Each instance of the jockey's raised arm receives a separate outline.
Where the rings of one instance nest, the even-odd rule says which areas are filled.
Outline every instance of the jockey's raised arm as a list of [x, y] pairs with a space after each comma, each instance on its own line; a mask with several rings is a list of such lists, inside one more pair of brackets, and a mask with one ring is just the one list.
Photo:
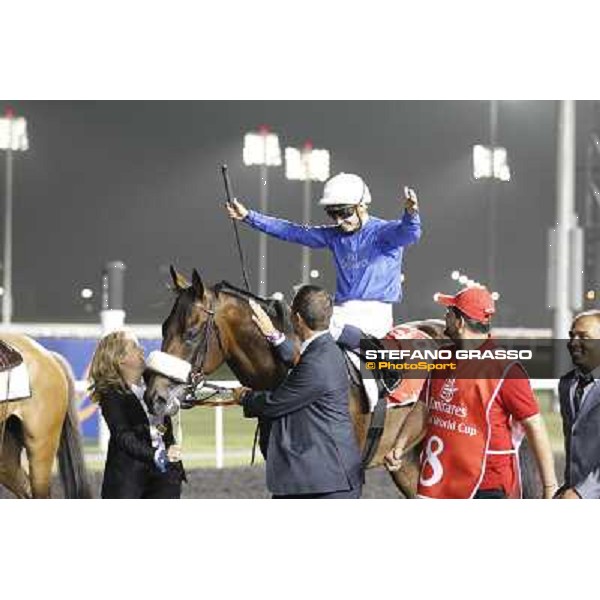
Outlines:
[[404, 248], [419, 241], [421, 236], [421, 224], [416, 193], [411, 188], [405, 188], [401, 202], [405, 211], [398, 220], [387, 221], [370, 215], [368, 209], [371, 202], [371, 195], [368, 187], [362, 178], [354, 174], [340, 173], [326, 182], [320, 203], [331, 221], [330, 225], [315, 226], [295, 223], [247, 209], [243, 204], [234, 200], [226, 206], [229, 216], [278, 239], [315, 248], [327, 248], [332, 252], [336, 271], [335, 307], [331, 330], [334, 336], [339, 335], [344, 324], [352, 324], [372, 335], [383, 337], [393, 326], [393, 305], [402, 301], [402, 271]]

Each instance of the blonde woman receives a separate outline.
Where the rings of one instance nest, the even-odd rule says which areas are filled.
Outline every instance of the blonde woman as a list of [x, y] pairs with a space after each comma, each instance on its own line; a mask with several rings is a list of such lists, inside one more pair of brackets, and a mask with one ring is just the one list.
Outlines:
[[179, 498], [181, 494], [181, 483], [185, 475], [180, 459], [180, 448], [175, 445], [170, 418], [166, 417], [164, 423], [156, 424], [148, 413], [143, 397], [144, 391], [142, 377], [145, 367], [144, 352], [137, 339], [131, 332], [115, 331], [101, 339], [93, 357], [90, 371], [92, 399], [98, 403], [110, 432], [110, 438], [101, 494], [102, 498]]

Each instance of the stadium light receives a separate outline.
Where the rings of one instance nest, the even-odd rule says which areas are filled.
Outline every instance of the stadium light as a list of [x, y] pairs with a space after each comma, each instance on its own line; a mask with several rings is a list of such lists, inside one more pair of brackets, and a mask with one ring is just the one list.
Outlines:
[[496, 205], [496, 182], [509, 182], [511, 178], [507, 149], [497, 144], [498, 116], [499, 101], [495, 100], [489, 100], [489, 137], [487, 145], [479, 144], [473, 146], [473, 178], [478, 179], [484, 179], [489, 181], [488, 188], [488, 212], [487, 253], [488, 271], [487, 275], [488, 285], [493, 286], [495, 282], [496, 244], [495, 219]]
[[4, 117], [0, 117], [0, 149], [6, 153], [5, 208], [3, 283], [4, 293], [2, 297], [2, 314], [3, 324], [11, 323], [13, 310], [12, 299], [12, 219], [13, 197], [13, 151], [26, 151], [29, 147], [26, 118], [16, 117], [14, 112], [11, 108], [7, 108]]
[[258, 131], [247, 133], [244, 137], [243, 159], [245, 166], [281, 166], [282, 162], [278, 135], [271, 132], [267, 126], [261, 126]]
[[312, 143], [307, 141], [301, 149], [290, 147], [285, 148], [286, 174], [286, 178], [290, 180], [309, 181], [319, 181], [324, 182], [329, 178], [330, 168], [330, 154], [328, 150], [313, 148]]
[[475, 179], [494, 179], [500, 181], [506, 182], [510, 181], [510, 169], [508, 163], [507, 149], [503, 147], [493, 147], [476, 144], [473, 148], [473, 175]]
[[[261, 126], [258, 131], [249, 132], [244, 136], [243, 161], [246, 166], [259, 166], [261, 182], [260, 189], [260, 209], [262, 213], [266, 213], [268, 208], [268, 168], [280, 166], [282, 161], [278, 135], [271, 132], [267, 126]], [[267, 293], [267, 234], [260, 232], [259, 237], [259, 295], [266, 297]]]
[[[290, 147], [285, 148], [285, 158], [286, 164], [285, 171], [287, 180], [304, 181], [303, 189], [304, 193], [303, 202], [303, 222], [308, 225], [311, 219], [311, 181], [325, 182], [329, 177], [330, 171], [330, 154], [328, 150], [322, 149], [315, 149], [310, 141], [307, 141], [301, 149]], [[302, 246], [302, 282], [307, 285], [311, 276], [310, 261], [310, 248]]]

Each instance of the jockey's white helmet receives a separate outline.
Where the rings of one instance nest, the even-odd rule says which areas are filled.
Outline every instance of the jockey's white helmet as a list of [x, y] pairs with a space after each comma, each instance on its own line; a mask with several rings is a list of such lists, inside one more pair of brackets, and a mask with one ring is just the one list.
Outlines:
[[339, 173], [327, 181], [324, 187], [323, 195], [319, 202], [320, 206], [351, 205], [357, 205], [362, 204], [366, 205], [371, 203], [371, 197], [369, 189], [363, 179], [357, 175], [348, 173]]

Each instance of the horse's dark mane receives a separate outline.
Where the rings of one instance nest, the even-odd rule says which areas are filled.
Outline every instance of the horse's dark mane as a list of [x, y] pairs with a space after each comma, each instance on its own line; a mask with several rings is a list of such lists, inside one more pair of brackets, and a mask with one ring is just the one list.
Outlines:
[[[217, 298], [221, 292], [239, 298], [245, 301], [252, 299], [262, 306], [270, 317], [275, 320], [276, 324], [284, 333], [288, 334], [293, 331], [290, 315], [290, 307], [283, 301], [262, 297], [237, 287], [226, 281], [221, 281], [210, 288]], [[177, 318], [179, 331], [184, 331], [195, 299], [193, 289], [189, 287], [178, 292], [178, 299], [175, 303], [170, 314], [165, 322], [169, 321], [173, 318]]]
[[262, 306], [270, 317], [275, 319], [278, 325], [284, 333], [288, 334], [293, 331], [290, 315], [290, 308], [284, 301], [262, 297], [233, 285], [226, 281], [221, 281], [213, 286], [212, 289], [216, 296], [222, 292], [239, 298], [244, 300], [252, 299]]

